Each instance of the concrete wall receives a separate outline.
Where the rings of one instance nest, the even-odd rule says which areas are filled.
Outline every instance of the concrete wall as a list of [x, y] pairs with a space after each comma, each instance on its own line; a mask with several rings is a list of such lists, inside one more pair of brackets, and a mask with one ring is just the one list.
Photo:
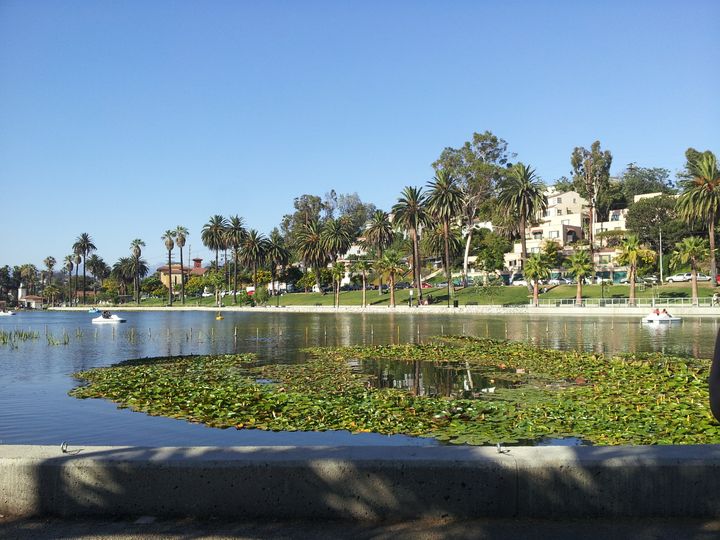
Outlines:
[[11, 516], [185, 516], [243, 518], [306, 518], [372, 520], [451, 517], [581, 518], [594, 517], [720, 517], [720, 446], [608, 447], [512, 447], [500, 453], [496, 448], [446, 447], [359, 447], [319, 448], [273, 447], [257, 448], [135, 448], [101, 447], [69, 448], [69, 453], [62, 453], [60, 447], [0, 446], [0, 514]]

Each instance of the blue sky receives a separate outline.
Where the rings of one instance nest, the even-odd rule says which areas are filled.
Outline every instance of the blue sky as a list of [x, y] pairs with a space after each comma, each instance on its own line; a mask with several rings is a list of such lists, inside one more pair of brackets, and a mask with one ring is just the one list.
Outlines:
[[506, 140], [518, 159], [531, 164], [547, 183], [569, 173], [572, 148], [598, 140], [614, 154], [613, 174], [629, 163], [680, 170], [688, 146], [720, 152], [720, 43], [717, 38], [720, 2], [714, 1], [392, 1], [144, 1], [0, 0], [0, 188], [2, 192], [0, 265], [41, 264], [48, 254], [62, 261], [78, 234], [89, 233], [108, 264], [127, 254], [134, 237], [148, 243], [143, 255], [153, 266], [165, 260], [162, 232], [180, 225], [189, 227], [192, 256], [211, 257], [200, 241], [200, 230], [212, 214], [241, 215], [249, 226], [268, 234], [292, 208], [293, 198], [305, 193], [358, 193], [363, 200], [389, 210], [404, 185], [424, 185], [432, 176], [431, 164], [446, 146], [458, 147], [474, 133], [489, 130]]

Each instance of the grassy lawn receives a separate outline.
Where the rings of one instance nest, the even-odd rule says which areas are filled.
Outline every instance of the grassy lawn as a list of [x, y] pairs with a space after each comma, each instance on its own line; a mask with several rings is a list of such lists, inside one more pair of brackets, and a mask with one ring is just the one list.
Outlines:
[[[525, 286], [509, 286], [481, 288], [471, 287], [457, 290], [454, 297], [460, 305], [485, 305], [489, 304], [502, 305], [515, 305], [528, 303], [532, 296]], [[334, 306], [334, 294], [308, 293], [297, 292], [283, 295], [279, 298], [271, 298], [268, 304], [284, 306]], [[691, 298], [691, 288], [689, 284], [666, 284], [658, 287], [636, 288], [637, 298]], [[540, 293], [540, 298], [550, 300], [575, 299], [576, 285], [560, 285], [550, 288], [544, 293]], [[362, 291], [341, 291], [340, 296], [340, 306], [360, 306], [362, 302]], [[390, 301], [390, 293], [379, 294], [377, 290], [368, 291], [366, 295], [368, 306], [388, 306]], [[604, 298], [627, 298], [629, 294], [629, 285], [614, 285], [605, 287]], [[447, 288], [433, 288], [422, 291], [425, 296], [431, 295], [435, 305], [447, 304]], [[582, 290], [583, 298], [589, 299], [600, 298], [604, 295], [600, 285], [585, 285]], [[186, 306], [215, 307], [214, 297], [186, 298]], [[408, 305], [409, 289], [396, 290], [396, 305]], [[711, 297], [716, 290], [708, 283], [699, 283], [699, 297]], [[148, 307], [167, 306], [167, 298], [142, 300], [141, 306]], [[234, 306], [232, 296], [227, 296], [223, 298], [224, 307]], [[181, 306], [180, 302], [176, 300], [174, 305]]]

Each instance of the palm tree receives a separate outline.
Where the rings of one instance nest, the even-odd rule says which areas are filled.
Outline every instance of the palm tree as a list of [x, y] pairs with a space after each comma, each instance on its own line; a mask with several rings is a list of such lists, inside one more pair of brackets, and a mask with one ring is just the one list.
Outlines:
[[253, 280], [253, 285], [257, 291], [257, 273], [258, 267], [265, 261], [266, 245], [266, 240], [265, 236], [254, 229], [250, 229], [247, 233], [240, 247], [240, 258], [241, 262], [252, 270]]
[[276, 228], [271, 233], [266, 245], [266, 258], [270, 266], [272, 289], [272, 294], [275, 295], [276, 293], [275, 285], [278, 267], [283, 267], [287, 265], [290, 259], [290, 254], [285, 245], [283, 237]]
[[366, 293], [367, 275], [371, 272], [373, 267], [369, 260], [357, 260], [353, 265], [353, 271], [361, 273], [362, 281], [362, 306], [363, 308], [367, 306], [366, 297]]
[[237, 280], [240, 252], [240, 248], [247, 235], [243, 219], [236, 214], [228, 220], [225, 229], [225, 242], [231, 248], [234, 266], [233, 273], [233, 303], [237, 304]]
[[[131, 242], [130, 247], [133, 257], [135, 261], [139, 261], [142, 253], [142, 248], [146, 245], [144, 241], [138, 238], [136, 238]], [[137, 305], [140, 305], [140, 279], [139, 274], [135, 274], [133, 279], [134, 285], [134, 293], [136, 300]], [[136, 263], [136, 269], [138, 266]]]
[[[76, 240], [73, 245], [73, 249], [77, 254], [82, 255], [84, 261], [86, 261], [89, 253], [97, 249], [88, 233], [82, 233]], [[83, 264], [83, 304], [86, 304], [86, 264]]]
[[587, 276], [592, 275], [593, 270], [593, 266], [587, 250], [578, 250], [573, 252], [567, 260], [566, 265], [566, 270], [572, 274], [577, 281], [576, 298], [576, 306], [582, 306], [582, 285], [583, 281]]
[[[384, 250], [390, 246], [393, 240], [393, 229], [388, 214], [381, 210], [377, 209], [371, 216], [365, 226], [363, 243], [365, 247], [374, 249], [377, 253], [377, 259], [382, 258]], [[382, 294], [382, 277], [380, 277], [379, 288], [379, 294]]]
[[450, 241], [451, 233], [450, 228], [451, 222], [457, 218], [463, 207], [463, 196], [455, 178], [445, 170], [439, 170], [433, 180], [428, 184], [429, 192], [427, 203], [430, 214], [441, 223], [444, 240], [445, 266], [447, 282], [448, 302], [448, 308], [450, 305], [451, 283]]
[[51, 256], [49, 256], [44, 259], [43, 263], [44, 263], [47, 269], [47, 284], [50, 285], [52, 284], [53, 270], [56, 263], [57, 262], [55, 258]]
[[670, 265], [674, 268], [690, 265], [691, 271], [692, 299], [692, 304], [697, 306], [698, 302], [697, 273], [700, 262], [708, 259], [710, 252], [709, 243], [707, 240], [692, 236], [694, 237], [687, 237], [675, 244], [675, 249], [671, 256]]
[[96, 298], [98, 281], [102, 272], [103, 266], [106, 266], [102, 258], [94, 254], [87, 258], [85, 265], [94, 277], [93, 286], [94, 297]]
[[[352, 240], [349, 227], [344, 219], [340, 218], [338, 219], [328, 218], [325, 223], [322, 229], [320, 238], [324, 249], [328, 254], [332, 262], [338, 262], [339, 254], [346, 253], [351, 244]], [[337, 281], [333, 278], [333, 286], [336, 305], [339, 303], [339, 293], [340, 285], [343, 276], [341, 275]], [[333, 276], [335, 271], [340, 271], [333, 265]]]
[[82, 255], [79, 253], [75, 253], [74, 257], [75, 269], [75, 295], [74, 300], [77, 305], [78, 299], [78, 287], [79, 281], [78, 276], [80, 264], [82, 263]]
[[127, 295], [127, 288], [128, 284], [134, 282], [137, 274], [134, 262], [135, 258], [133, 257], [122, 257], [113, 265], [111, 275], [120, 283], [120, 295]]
[[322, 230], [318, 220], [311, 219], [307, 222], [300, 225], [296, 235], [295, 244], [295, 248], [300, 259], [309, 267], [314, 271], [317, 289], [320, 290], [320, 268], [327, 264], [329, 256], [321, 239], [321, 234]]
[[48, 304], [53, 306], [55, 297], [59, 295], [60, 291], [58, 287], [51, 283], [44, 288], [43, 295], [48, 298]]
[[72, 273], [74, 266], [74, 255], [67, 255], [64, 259], [64, 267], [68, 274], [68, 288], [67, 292], [68, 298], [67, 298], [69, 302], [71, 298], [72, 288], [71, 282], [72, 278]]
[[720, 214], [720, 172], [715, 155], [709, 151], [701, 154], [693, 161], [688, 164], [692, 178], [686, 181], [683, 186], [684, 190], [678, 199], [676, 205], [680, 217], [689, 223], [700, 222], [707, 227], [708, 231], [711, 283], [717, 285], [717, 272], [715, 252], [715, 224]]
[[390, 284], [390, 307], [394, 308], [396, 304], [395, 299], [395, 279], [397, 275], [402, 275], [407, 271], [407, 267], [400, 254], [394, 250], [387, 250], [381, 259], [377, 261], [375, 266], [377, 271], [388, 276]]
[[538, 308], [539, 302], [539, 280], [548, 278], [550, 274], [550, 264], [548, 260], [543, 254], [535, 253], [528, 258], [524, 270], [524, 276], [529, 282], [532, 281], [533, 291], [533, 305]]
[[412, 244], [413, 281], [417, 291], [418, 306], [422, 304], [422, 289], [421, 262], [419, 242], [420, 229], [430, 224], [430, 216], [426, 207], [427, 199], [421, 188], [406, 186], [392, 209], [394, 223], [406, 230], [410, 237]]
[[629, 296], [629, 305], [634, 306], [636, 302], [636, 294], [635, 294], [638, 264], [642, 262], [652, 262], [655, 258], [655, 252], [646, 248], [641, 244], [637, 235], [631, 234], [624, 239], [620, 247], [621, 251], [617, 258], [617, 262], [622, 265], [627, 265], [629, 268], [628, 275], [628, 279], [630, 287]]
[[227, 225], [227, 221], [222, 215], [215, 215], [210, 217], [209, 222], [203, 226], [201, 233], [201, 240], [207, 248], [215, 251], [215, 268], [219, 270], [219, 251], [224, 245], [224, 239], [225, 229]]
[[511, 168], [510, 172], [500, 184], [500, 191], [498, 197], [498, 202], [507, 214], [515, 216], [519, 224], [519, 233], [521, 244], [521, 269], [527, 257], [526, 234], [526, 228], [528, 224], [537, 214], [546, 211], [548, 203], [546, 195], [544, 194], [545, 186], [535, 174], [535, 170], [521, 163], [517, 163]]
[[340, 288], [342, 280], [345, 274], [345, 264], [338, 262], [334, 262], [331, 268], [331, 273], [333, 281], [334, 299], [334, 306], [337, 308], [340, 304]]
[[164, 241], [166, 249], [168, 250], [168, 275], [169, 301], [169, 305], [172, 306], [173, 302], [172, 274], [171, 261], [171, 254], [174, 247], [174, 231], [170, 230], [166, 230], [165, 234], [160, 239]]
[[189, 235], [188, 229], [184, 226], [178, 225], [175, 230], [175, 241], [176, 245], [179, 249], [180, 255], [180, 264], [181, 286], [181, 304], [185, 305], [185, 279], [183, 255], [183, 249], [186, 243], [186, 240]]

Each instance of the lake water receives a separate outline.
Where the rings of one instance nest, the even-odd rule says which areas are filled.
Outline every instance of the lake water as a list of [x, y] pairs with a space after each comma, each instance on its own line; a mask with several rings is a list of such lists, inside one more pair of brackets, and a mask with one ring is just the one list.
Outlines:
[[[26, 312], [0, 319], [0, 331], [34, 331], [39, 338], [0, 346], [0, 444], [60, 444], [65, 441], [72, 445], [225, 446], [242, 445], [436, 445], [432, 439], [341, 432], [277, 433], [254, 430], [220, 430], [177, 420], [135, 413], [103, 400], [70, 398], [66, 393], [77, 384], [71, 373], [136, 358], [178, 355], [255, 352], [263, 362], [303, 361], [301, 347], [416, 342], [437, 334], [460, 334], [528, 341], [541, 347], [605, 352], [636, 352], [657, 351], [683, 356], [710, 358], [720, 318], [687, 319], [678, 325], [657, 327], [641, 325], [637, 318], [530, 316], [519, 315], [357, 314], [320, 314], [241, 312], [224, 312], [224, 320], [217, 321], [213, 312], [165, 311], [119, 313], [129, 322], [117, 325], [92, 325], [92, 314], [79, 312]], [[367, 361], [354, 367], [375, 375], [380, 386], [419, 387], [428, 394], [451, 394], [469, 389], [465, 372], [442, 371], [400, 363], [390, 365]], [[475, 391], [487, 383], [479, 372], [470, 375]]]

